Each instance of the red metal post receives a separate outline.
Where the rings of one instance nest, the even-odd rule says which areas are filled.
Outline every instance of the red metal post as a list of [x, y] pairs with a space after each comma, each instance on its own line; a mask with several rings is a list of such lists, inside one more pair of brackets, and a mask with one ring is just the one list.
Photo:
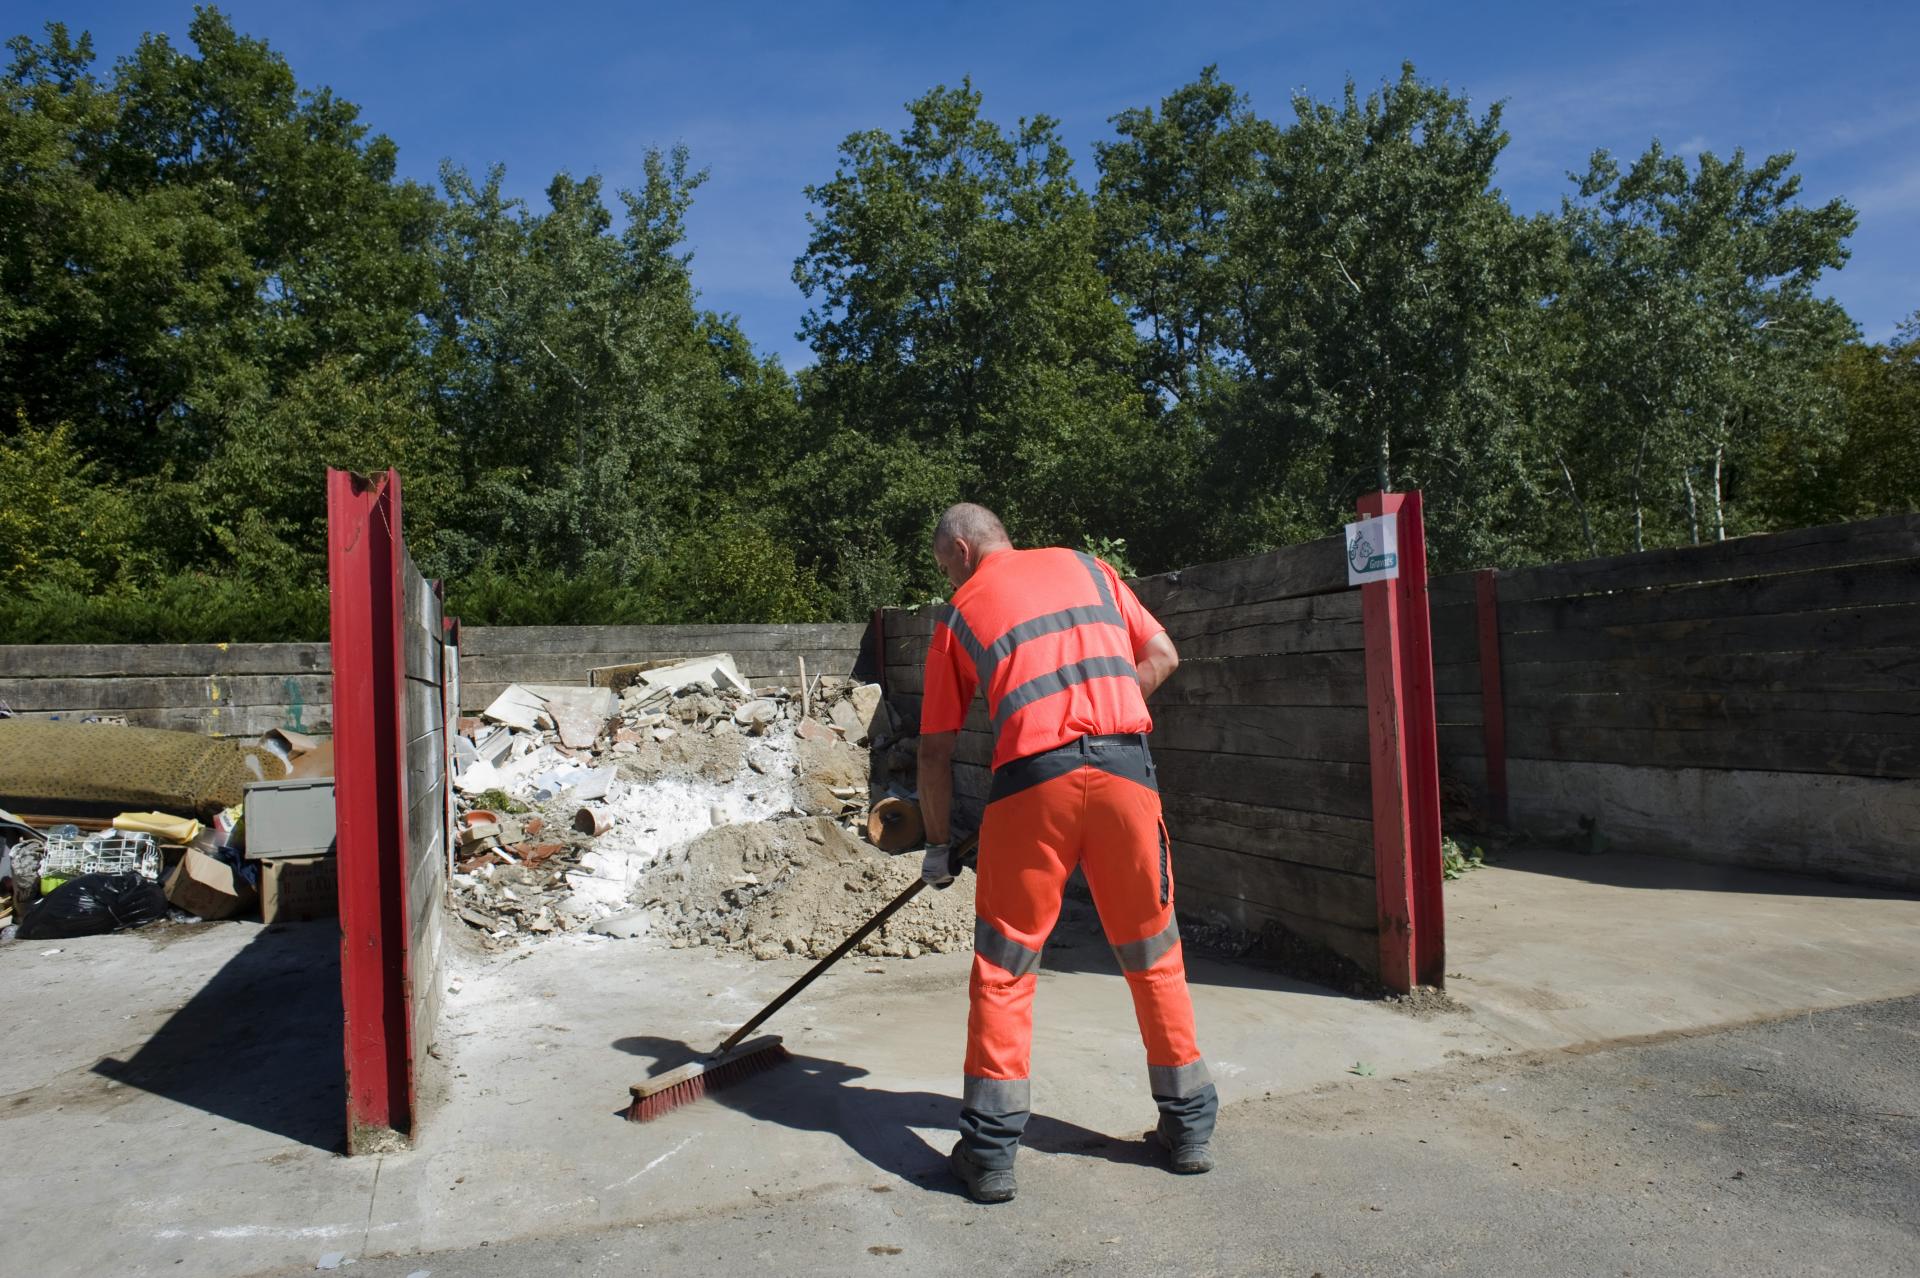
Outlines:
[[405, 1132], [411, 1125], [412, 1099], [406, 971], [404, 673], [400, 480], [392, 470], [375, 480], [332, 469], [328, 474], [330, 617], [335, 745], [336, 857], [339, 886], [349, 1153], [366, 1146], [389, 1130]]
[[1508, 821], [1508, 788], [1504, 704], [1499, 636], [1498, 569], [1485, 569], [1476, 574], [1478, 652], [1483, 703], [1483, 733], [1486, 783], [1491, 817], [1503, 826]]
[[1367, 671], [1377, 896], [1379, 909], [1381, 981], [1390, 988], [1403, 991], [1444, 982], [1444, 948], [1437, 737], [1421, 494], [1373, 493], [1357, 503], [1361, 516], [1397, 514], [1399, 578], [1362, 586], [1363, 625]]

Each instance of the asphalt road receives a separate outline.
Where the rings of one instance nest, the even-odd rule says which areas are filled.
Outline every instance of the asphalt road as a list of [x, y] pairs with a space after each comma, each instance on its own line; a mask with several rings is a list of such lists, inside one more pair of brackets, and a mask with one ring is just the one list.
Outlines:
[[362, 1261], [343, 1271], [360, 1278], [687, 1273], [971, 1275], [993, 1274], [1530, 1275], [1913, 1275], [1920, 1272], [1920, 999], [1902, 999], [1691, 1037], [1531, 1059], [1468, 1062], [1411, 1078], [1357, 1077], [1312, 1095], [1249, 1101], [1227, 1109], [1216, 1146], [1223, 1166], [1208, 1177], [1174, 1178], [1151, 1163], [1137, 1132], [1081, 1147], [1023, 1152], [1017, 1201], [980, 1208], [956, 1194], [931, 1147], [925, 1173], [636, 1227], [428, 1255]]

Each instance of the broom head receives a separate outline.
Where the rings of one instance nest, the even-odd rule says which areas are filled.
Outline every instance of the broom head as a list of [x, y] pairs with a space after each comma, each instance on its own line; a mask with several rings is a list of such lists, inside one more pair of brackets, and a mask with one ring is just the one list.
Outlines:
[[646, 1122], [698, 1100], [708, 1093], [748, 1078], [792, 1058], [778, 1035], [767, 1035], [749, 1041], [723, 1054], [716, 1054], [669, 1071], [630, 1088], [631, 1100], [626, 1116], [630, 1121]]

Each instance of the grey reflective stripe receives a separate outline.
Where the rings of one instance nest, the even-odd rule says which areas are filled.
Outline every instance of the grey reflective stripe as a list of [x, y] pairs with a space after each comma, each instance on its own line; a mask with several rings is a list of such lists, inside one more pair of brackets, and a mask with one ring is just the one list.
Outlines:
[[965, 1075], [963, 1091], [963, 1107], [986, 1114], [998, 1115], [1023, 1114], [1031, 1109], [1031, 1079], [994, 1079]]
[[1124, 627], [1124, 623], [1116, 609], [1103, 606], [1085, 606], [1070, 608], [1029, 620], [1012, 628], [987, 649], [983, 659], [978, 663], [982, 685], [988, 685], [998, 664], [1022, 644], [1039, 637], [1072, 629], [1082, 624], [1107, 624]]
[[1028, 975], [1038, 967], [1042, 956], [1041, 951], [1030, 948], [1006, 936], [985, 919], [976, 918], [975, 951], [980, 956], [1018, 978]]
[[1112, 946], [1123, 972], [1145, 972], [1169, 952], [1180, 940], [1177, 918], [1170, 918], [1166, 926], [1156, 934], [1141, 940]]
[[1076, 555], [1089, 573], [1105, 608], [1112, 612], [1118, 621], [1119, 615], [1117, 605], [1099, 561], [1094, 557], [1082, 551], [1074, 551]]
[[1065, 666], [1037, 677], [1008, 692], [1001, 700], [993, 718], [995, 733], [999, 732], [1011, 716], [1028, 705], [1081, 683], [1100, 678], [1121, 677], [1137, 678], [1137, 667], [1129, 660], [1118, 657], [1091, 658]]
[[944, 622], [970, 656], [977, 669], [981, 666], [984, 656], [984, 648], [957, 607], [949, 604], [945, 611]]
[[1192, 1096], [1211, 1084], [1210, 1073], [1203, 1058], [1197, 1058], [1192, 1062], [1179, 1066], [1149, 1065], [1150, 1089], [1153, 1096], [1180, 1099]]

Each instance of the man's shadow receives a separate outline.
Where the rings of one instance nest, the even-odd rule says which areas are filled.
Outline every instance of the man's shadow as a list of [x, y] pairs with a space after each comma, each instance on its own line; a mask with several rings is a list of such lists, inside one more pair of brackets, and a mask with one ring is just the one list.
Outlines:
[[[832, 1134], [877, 1168], [935, 1189], [962, 1192], [946, 1175], [947, 1137], [942, 1135], [940, 1148], [932, 1148], [913, 1128], [930, 1128], [952, 1133], [960, 1106], [955, 1097], [923, 1091], [896, 1091], [855, 1085], [868, 1071], [822, 1057], [794, 1054], [789, 1061], [708, 1094], [696, 1104], [719, 1103], [757, 1120], [797, 1130]], [[1037, 1152], [1099, 1158], [1120, 1164], [1147, 1165], [1153, 1161], [1144, 1138], [1116, 1138], [1036, 1112], [1027, 1124], [1021, 1145]], [[657, 1076], [703, 1055], [680, 1040], [651, 1036], [631, 1036], [614, 1041], [616, 1049], [651, 1060], [647, 1077]]]

